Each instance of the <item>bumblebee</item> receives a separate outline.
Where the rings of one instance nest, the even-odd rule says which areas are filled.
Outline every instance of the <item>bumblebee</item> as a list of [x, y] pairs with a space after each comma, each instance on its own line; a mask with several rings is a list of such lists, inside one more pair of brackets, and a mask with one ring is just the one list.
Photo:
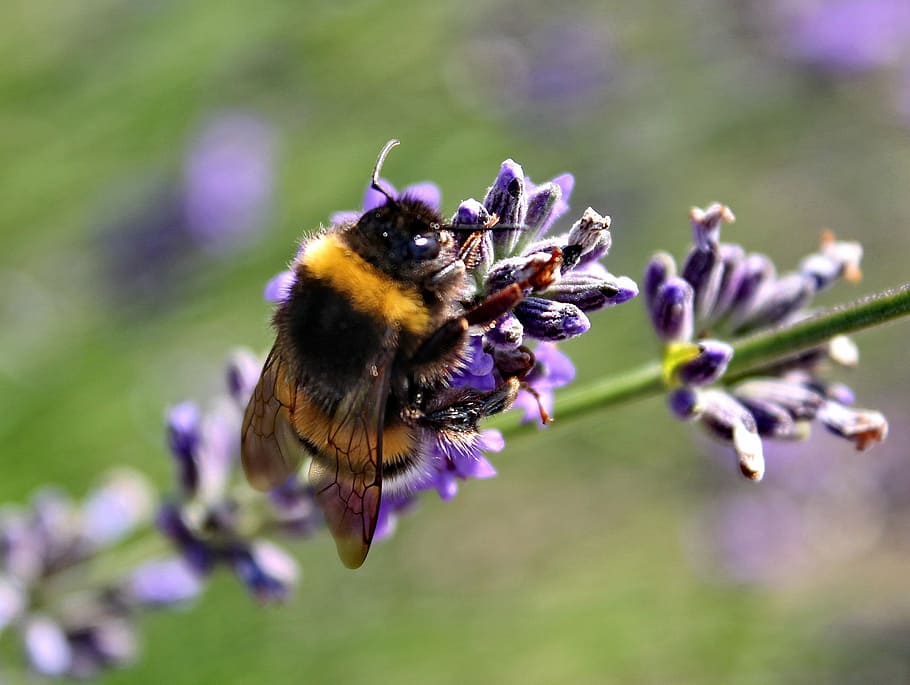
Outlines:
[[[359, 568], [369, 551], [383, 495], [407, 493], [432, 471], [425, 445], [441, 438], [456, 441], [476, 437], [478, 420], [510, 408], [519, 388], [520, 369], [489, 391], [450, 387], [449, 380], [467, 356], [470, 327], [485, 326], [517, 305], [527, 292], [549, 286], [562, 259], [559, 250], [524, 279], [474, 302], [467, 268], [476, 261], [482, 235], [474, 226], [464, 240], [457, 235], [466, 228], [449, 225], [436, 210], [415, 198], [397, 198], [383, 189], [378, 179], [385, 158], [398, 141], [392, 140], [383, 148], [373, 168], [371, 187], [385, 196], [385, 203], [364, 213], [357, 221], [333, 225], [305, 241], [292, 266], [296, 282], [272, 315], [276, 338], [245, 412], [241, 436], [242, 463], [249, 483], [263, 491], [281, 485], [309, 456], [308, 478], [344, 565]], [[494, 219], [479, 231], [493, 229]]]

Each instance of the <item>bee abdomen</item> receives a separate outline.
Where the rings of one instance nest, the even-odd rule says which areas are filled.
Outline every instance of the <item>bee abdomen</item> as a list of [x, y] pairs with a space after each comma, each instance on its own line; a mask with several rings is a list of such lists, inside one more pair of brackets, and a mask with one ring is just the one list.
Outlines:
[[354, 308], [346, 296], [325, 283], [298, 272], [298, 280], [290, 297], [276, 313], [275, 322], [281, 338], [289, 348], [287, 356], [291, 362], [300, 382], [306, 386], [306, 390], [326, 407], [338, 401], [354, 386], [362, 382], [386, 336], [386, 325], [382, 320]]

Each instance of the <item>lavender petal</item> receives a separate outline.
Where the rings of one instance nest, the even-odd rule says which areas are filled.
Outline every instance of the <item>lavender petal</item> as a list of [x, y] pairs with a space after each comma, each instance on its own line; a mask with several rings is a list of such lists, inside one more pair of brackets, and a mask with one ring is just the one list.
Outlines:
[[535, 361], [534, 369], [525, 377], [526, 382], [536, 390], [551, 389], [562, 387], [572, 382], [577, 374], [570, 358], [555, 344], [551, 342], [542, 342], [534, 349]]
[[263, 299], [267, 302], [275, 304], [285, 301], [289, 296], [296, 281], [296, 276], [294, 272], [290, 270], [286, 270], [281, 272], [268, 281], [263, 291]]
[[694, 311], [695, 319], [699, 321], [705, 320], [715, 305], [721, 283], [722, 271], [722, 266], [717, 245], [710, 244], [705, 248], [695, 248], [691, 251], [683, 265], [681, 276], [691, 285], [694, 292]]
[[751, 313], [756, 300], [766, 284], [771, 283], [776, 276], [776, 270], [773, 263], [767, 256], [759, 254], [748, 254], [742, 265], [742, 276], [738, 286], [730, 299], [729, 312], [729, 318], [734, 327], [747, 318]]
[[698, 342], [699, 351], [698, 356], [691, 360], [680, 365], [675, 369], [675, 373], [680, 382], [686, 385], [708, 385], [721, 378], [733, 356], [733, 348], [724, 342], [716, 340], [702, 340]]
[[668, 405], [672, 413], [679, 418], [683, 420], [690, 420], [696, 418], [701, 412], [698, 403], [698, 391], [691, 387], [684, 386], [674, 389], [668, 396]]
[[765, 286], [759, 294], [749, 314], [739, 319], [733, 333], [741, 334], [749, 331], [783, 322], [792, 314], [805, 307], [813, 298], [815, 291], [813, 278], [799, 273], [790, 273]]
[[[367, 212], [378, 207], [385, 205], [388, 200], [387, 196], [381, 192], [376, 190], [369, 185], [365, 191], [362, 203], [363, 212]], [[398, 193], [394, 186], [385, 179], [381, 177], [377, 182], [391, 197], [397, 197]]]
[[829, 431], [854, 443], [857, 450], [864, 450], [875, 443], [885, 441], [888, 431], [888, 422], [882, 413], [873, 410], [859, 409], [844, 406], [834, 401], [826, 401], [818, 411], [818, 418]]
[[520, 321], [512, 313], [507, 313], [495, 321], [493, 325], [487, 330], [484, 337], [494, 348], [503, 349], [514, 349], [522, 344], [524, 330]]
[[813, 419], [825, 400], [821, 394], [801, 384], [777, 378], [759, 378], [745, 381], [733, 387], [733, 391], [736, 396], [745, 400], [752, 399], [774, 403], [783, 408], [795, 419]]
[[674, 258], [669, 254], [665, 252], [658, 252], [649, 261], [644, 274], [642, 286], [645, 299], [645, 304], [649, 312], [652, 311], [657, 292], [662, 285], [670, 278], [676, 276], [676, 266]]
[[111, 473], [100, 487], [91, 493], [83, 504], [81, 512], [83, 535], [95, 547], [104, 547], [119, 541], [141, 524], [149, 520], [153, 511], [154, 491], [151, 484], [141, 473], [125, 468], [121, 468]]
[[227, 386], [229, 394], [233, 397], [239, 407], [245, 408], [258, 382], [263, 365], [254, 353], [247, 349], [241, 348], [232, 352], [229, 358], [227, 366]]
[[362, 215], [362, 212], [348, 210], [344, 211], [336, 212], [330, 215], [329, 222], [334, 226], [339, 226], [345, 224], [352, 224], [357, 223]]
[[590, 322], [583, 312], [577, 306], [566, 303], [555, 302], [534, 296], [525, 299], [516, 307], [514, 313], [523, 325], [527, 335], [538, 340], [555, 342], [568, 339], [585, 333], [590, 327]]
[[711, 434], [723, 441], [733, 445], [739, 458], [740, 469], [744, 476], [754, 481], [762, 480], [764, 472], [764, 461], [762, 445], [755, 420], [751, 413], [731, 395], [719, 390], [704, 390], [699, 395], [699, 406], [701, 407], [700, 422]]
[[270, 127], [259, 119], [244, 114], [231, 114], [220, 117], [207, 127], [189, 152], [184, 168], [183, 191], [187, 229], [204, 247], [218, 249], [233, 245], [239, 238], [247, 236], [264, 222], [270, 208], [273, 194], [275, 153], [274, 134]]
[[714, 304], [708, 316], [710, 321], [717, 321], [721, 319], [727, 314], [742, 283], [745, 273], [744, 263], [745, 259], [745, 252], [742, 247], [736, 244], [722, 243], [719, 248], [719, 256], [721, 264], [721, 275]]
[[684, 342], [690, 340], [693, 334], [694, 324], [694, 292], [690, 284], [682, 278], [676, 277], [670, 277], [657, 291], [651, 309], [651, 316], [653, 325], [659, 337], [665, 341]]
[[624, 303], [635, 297], [638, 292], [637, 285], [630, 279], [626, 277], [617, 277], [609, 274], [605, 277], [600, 277], [593, 274], [584, 272], [572, 271], [562, 277], [559, 281], [544, 292], [541, 296], [559, 302], [575, 304], [584, 312], [595, 311], [606, 307]]
[[524, 240], [531, 241], [538, 239], [552, 224], [552, 214], [561, 197], [561, 190], [559, 186], [550, 182], [538, 186], [528, 193], [525, 223], [527, 228]]
[[173, 557], [143, 563], [132, 571], [126, 578], [123, 591], [129, 603], [150, 607], [160, 607], [186, 603], [199, 595], [203, 588], [202, 580], [184, 558]]
[[88, 625], [75, 627], [68, 630], [68, 637], [72, 650], [72, 661], [67, 675], [71, 678], [83, 680], [95, 678], [106, 668], [125, 666], [135, 661], [138, 651], [138, 643], [133, 626], [122, 617], [105, 616], [94, 620]]
[[406, 186], [398, 196], [402, 198], [416, 199], [434, 209], [439, 210], [441, 203], [441, 192], [438, 186], [432, 182], [421, 182]]
[[32, 668], [37, 672], [43, 675], [57, 677], [65, 675], [69, 670], [72, 663], [73, 653], [62, 627], [48, 617], [40, 614], [29, 618], [23, 629], [23, 638], [26, 654]]
[[15, 578], [4, 574], [0, 576], [0, 634], [9, 625], [20, 617], [27, 606], [28, 600], [22, 584]]
[[239, 546], [228, 552], [228, 562], [236, 574], [257, 600], [266, 603], [284, 601], [299, 578], [299, 569], [295, 560], [280, 548], [270, 543], [259, 540], [249, 547]]
[[[499, 174], [485, 196], [483, 204], [490, 213], [499, 217], [499, 223], [505, 226], [521, 227], [525, 222], [527, 208], [524, 174], [521, 166], [510, 159], [502, 163]], [[496, 255], [501, 256], [512, 253], [521, 232], [520, 227], [512, 230], [497, 230], [493, 238]]]
[[736, 220], [730, 208], [715, 202], [706, 209], [695, 207], [690, 211], [690, 219], [695, 245], [700, 249], [709, 249], [718, 245], [722, 223], [732, 223]]

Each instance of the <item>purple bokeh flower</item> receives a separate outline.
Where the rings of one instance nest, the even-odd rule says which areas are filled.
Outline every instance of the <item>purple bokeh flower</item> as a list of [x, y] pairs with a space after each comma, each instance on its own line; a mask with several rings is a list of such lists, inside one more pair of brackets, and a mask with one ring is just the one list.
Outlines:
[[[154, 494], [148, 481], [136, 472], [121, 467], [106, 475], [81, 503], [73, 501], [59, 488], [45, 488], [36, 493], [25, 507], [5, 506], [0, 517], [0, 630], [14, 625], [19, 631], [26, 660], [33, 671], [45, 676], [83, 679], [96, 676], [103, 670], [127, 665], [136, 659], [137, 645], [133, 617], [141, 609], [172, 606], [177, 600], [173, 592], [160, 594], [155, 602], [149, 602], [139, 593], [126, 591], [141, 566], [120, 577], [94, 579], [86, 571], [103, 555], [116, 553], [116, 546], [150, 524]], [[198, 585], [184, 585], [179, 598], [180, 602], [191, 600], [199, 591]], [[163, 589], [170, 581], [156, 572], [154, 581]]]
[[239, 111], [227, 111], [216, 114], [204, 122], [186, 150], [180, 177], [159, 182], [118, 209], [102, 230], [98, 245], [104, 255], [111, 295], [132, 307], [141, 299], [144, 304], [158, 304], [166, 299], [167, 291], [176, 287], [191, 273], [194, 262], [202, 256], [223, 254], [248, 243], [267, 222], [272, 209], [277, 151], [274, 131], [270, 124], [257, 116]]
[[481, 18], [477, 26], [465, 34], [463, 47], [449, 58], [447, 73], [451, 96], [459, 105], [483, 112], [496, 111], [513, 119], [548, 128], [562, 128], [597, 111], [614, 93], [619, 80], [611, 27], [594, 16], [582, 16], [576, 12], [546, 11], [512, 3]]
[[850, 81], [851, 87], [874, 88], [862, 99], [868, 103], [881, 103], [882, 86], [889, 92], [892, 106], [906, 124], [910, 124], [910, 109], [907, 96], [910, 72], [910, 5], [905, 0], [775, 0], [768, 3], [741, 3], [738, 9], [770, 50], [811, 75], [815, 83], [828, 83], [840, 85]]
[[740, 246], [720, 243], [721, 226], [734, 220], [731, 210], [717, 203], [706, 209], [692, 209], [691, 220], [694, 243], [678, 276], [674, 259], [664, 252], [653, 256], [643, 276], [646, 301], [654, 328], [664, 345], [664, 377], [671, 389], [668, 400], [672, 414], [685, 420], [695, 420], [713, 436], [735, 448], [743, 474], [753, 480], [761, 480], [765, 468], [762, 439], [792, 440], [807, 437], [810, 421], [817, 420], [831, 432], [853, 442], [858, 450], [885, 439], [888, 425], [881, 412], [852, 408], [852, 393], [844, 386], [826, 381], [820, 374], [826, 362], [854, 366], [859, 354], [851, 340], [838, 335], [826, 345], [775, 364], [739, 382], [723, 383], [723, 375], [733, 356], [733, 346], [707, 335], [739, 336], [801, 319], [811, 313], [807, 308], [816, 293], [827, 288], [840, 279], [858, 280], [862, 248], [858, 243], [838, 241], [829, 233], [824, 234], [820, 250], [802, 260], [797, 271], [779, 275], [768, 257], [746, 253]]
[[715, 487], [716, 473], [709, 470], [701, 509], [695, 513], [694, 524], [685, 533], [694, 553], [692, 559], [697, 568], [713, 579], [743, 584], [772, 586], [815, 583], [819, 574], [829, 573], [831, 567], [869, 556], [877, 549], [887, 553], [904, 540], [907, 520], [905, 450], [896, 443], [884, 444], [874, 460], [831, 459], [832, 438], [821, 431], [810, 436], [808, 445], [779, 440], [768, 445], [766, 457], [769, 464], [766, 488]]
[[824, 0], [820, 2], [790, 2], [778, 8], [778, 17], [789, 55], [828, 71], [848, 73], [864, 72], [894, 65], [910, 57], [908, 46], [910, 39], [910, 5], [903, 0]]
[[142, 575], [134, 576], [128, 590], [146, 603], [153, 604], [158, 597], [179, 601], [219, 566], [232, 570], [256, 599], [264, 602], [284, 600], [300, 576], [292, 557], [262, 537], [259, 531], [273, 531], [288, 537], [307, 537], [322, 528], [322, 518], [315, 506], [310, 487], [293, 478], [260, 502], [252, 503], [246, 485], [240, 482], [239, 451], [242, 413], [258, 379], [261, 363], [251, 352], [236, 349], [230, 356], [225, 374], [226, 391], [212, 400], [210, 409], [204, 413], [192, 402], [177, 403], [167, 414], [167, 435], [175, 465], [178, 490], [176, 498], [162, 503], [157, 516], [158, 527], [181, 554], [180, 565], [174, 560], [162, 562], [156, 579], [147, 568]]
[[240, 112], [224, 113], [206, 124], [188, 151], [183, 170], [183, 195], [187, 229], [192, 237], [205, 249], [222, 249], [232, 246], [258, 228], [266, 220], [271, 206], [274, 181], [275, 151], [275, 135], [272, 129], [259, 118]]
[[192, 600], [201, 593], [204, 587], [199, 576], [185, 559], [179, 556], [145, 562], [130, 572], [124, 581], [121, 590], [122, 595], [137, 604], [144, 606], [167, 606], [184, 603]]

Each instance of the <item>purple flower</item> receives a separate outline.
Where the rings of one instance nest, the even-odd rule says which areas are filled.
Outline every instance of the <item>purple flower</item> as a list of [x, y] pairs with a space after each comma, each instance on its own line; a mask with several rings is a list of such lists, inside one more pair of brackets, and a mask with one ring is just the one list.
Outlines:
[[895, 443], [885, 445], [874, 460], [833, 459], [830, 447], [834, 439], [824, 431], [816, 431], [809, 439], [810, 445], [797, 445], [789, 441], [776, 441], [767, 445], [768, 487], [758, 488], [708, 489], [703, 508], [697, 513], [697, 525], [690, 528], [691, 540], [696, 547], [698, 565], [711, 576], [738, 583], [769, 585], [813, 582], [816, 577], [838, 564], [863, 557], [875, 546], [890, 543], [885, 536], [891, 528], [899, 537], [906, 520], [905, 450]]
[[863, 72], [892, 65], [907, 56], [906, 46], [910, 36], [910, 6], [902, 0], [826, 0], [822, 2], [791, 5], [790, 13], [781, 15], [786, 30], [785, 35], [789, 52], [795, 57], [818, 67], [835, 72]]
[[183, 176], [184, 204], [189, 234], [205, 249], [222, 249], [233, 244], [262, 225], [270, 208], [274, 181], [275, 147], [273, 130], [260, 119], [243, 113], [225, 113], [208, 122], [190, 148], [185, 162]]
[[500, 452], [505, 446], [502, 434], [495, 430], [487, 430], [480, 433], [476, 442], [468, 445], [437, 442], [433, 450], [435, 472], [432, 485], [443, 500], [449, 500], [457, 494], [459, 480], [477, 479], [482, 480], [496, 476], [496, 470], [486, 458], [483, 452]]
[[153, 492], [147, 480], [136, 472], [126, 469], [121, 469], [112, 472], [106, 477], [102, 485], [91, 493], [82, 505], [81, 510], [83, 534], [94, 546], [103, 547], [116, 543], [127, 536], [138, 527], [151, 519], [154, 506]]
[[123, 591], [123, 579], [115, 578], [85, 583], [86, 570], [101, 554], [113, 554], [115, 545], [148, 524], [152, 510], [152, 492], [150, 484], [138, 473], [121, 468], [111, 472], [80, 502], [75, 502], [59, 489], [45, 488], [36, 493], [25, 508], [4, 508], [0, 523], [0, 630], [13, 626], [18, 629], [27, 661], [33, 671], [49, 677], [88, 678], [106, 669], [122, 666], [132, 662], [136, 653], [132, 615], [144, 605]]
[[290, 589], [298, 583], [300, 574], [296, 561], [281, 548], [265, 540], [256, 540], [252, 544], [239, 546], [226, 552], [226, 561], [255, 597], [261, 602], [273, 602], [285, 600]]
[[109, 281], [111, 295], [135, 310], [138, 302], [157, 306], [192, 273], [194, 261], [201, 257], [223, 254], [248, 242], [267, 223], [272, 206], [276, 157], [275, 133], [270, 125], [255, 115], [241, 112], [225, 112], [212, 116], [189, 143], [180, 177], [159, 180], [123, 203], [106, 222], [99, 238], [99, 249], [105, 257], [105, 275]]
[[176, 405], [168, 412], [167, 423], [168, 442], [176, 465], [177, 497], [162, 504], [158, 513], [157, 526], [180, 554], [180, 561], [161, 562], [161, 566], [138, 570], [124, 592], [146, 606], [161, 601], [182, 601], [196, 595], [201, 588], [201, 581], [218, 568], [230, 569], [256, 599], [266, 602], [283, 600], [300, 577], [293, 559], [273, 544], [262, 539], [260, 531], [274, 531], [290, 537], [307, 537], [323, 527], [322, 517], [316, 509], [310, 489], [294, 477], [260, 502], [252, 502], [239, 470], [239, 450], [242, 413], [259, 377], [261, 363], [247, 350], [236, 350], [228, 359], [224, 393], [213, 398], [208, 411], [202, 412], [195, 403], [186, 402]]
[[62, 628], [49, 617], [42, 615], [36, 615], [28, 620], [23, 629], [23, 639], [28, 660], [35, 671], [46, 676], [63, 676], [70, 670], [73, 657], [72, 648]]
[[201, 593], [203, 585], [199, 576], [185, 559], [178, 557], [148, 561], [134, 569], [123, 583], [122, 594], [132, 603], [145, 606], [167, 606], [184, 603], [193, 599]]
[[577, 12], [557, 12], [550, 16], [542, 16], [526, 6], [510, 3], [492, 17], [484, 16], [482, 22], [465, 33], [463, 47], [450, 58], [449, 81], [453, 99], [462, 106], [485, 112], [496, 110], [514, 120], [553, 128], [562, 127], [580, 117], [591, 116], [607, 99], [616, 86], [617, 72], [609, 26], [593, 16], [579, 16]]
[[764, 471], [762, 438], [781, 440], [806, 438], [810, 421], [817, 420], [835, 434], [852, 441], [859, 450], [885, 438], [888, 424], [881, 413], [847, 406], [853, 397], [848, 388], [825, 381], [820, 375], [820, 361], [827, 360], [844, 365], [856, 365], [858, 354], [851, 340], [839, 335], [827, 345], [777, 364], [747, 380], [724, 384], [723, 377], [734, 351], [725, 341], [706, 337], [706, 333], [737, 336], [800, 319], [808, 314], [807, 308], [816, 293], [842, 278], [858, 280], [862, 249], [858, 243], [838, 241], [829, 233], [824, 233], [820, 250], [802, 260], [797, 271], [779, 275], [768, 257], [746, 253], [740, 246], [720, 243], [721, 224], [735, 220], [731, 211], [716, 203], [704, 210], [695, 207], [690, 214], [694, 244], [685, 261], [681, 276], [677, 274], [674, 258], [665, 253], [656, 254], [647, 267], [644, 278], [646, 299], [655, 331], [664, 344], [664, 378], [671, 387], [669, 406], [673, 414], [686, 420], [694, 419], [713, 436], [734, 447], [743, 474], [754, 481], [762, 478]]

